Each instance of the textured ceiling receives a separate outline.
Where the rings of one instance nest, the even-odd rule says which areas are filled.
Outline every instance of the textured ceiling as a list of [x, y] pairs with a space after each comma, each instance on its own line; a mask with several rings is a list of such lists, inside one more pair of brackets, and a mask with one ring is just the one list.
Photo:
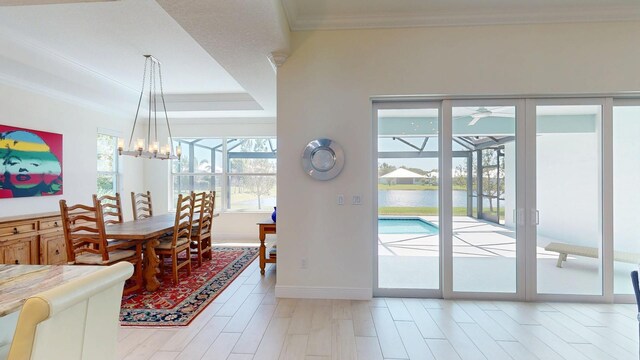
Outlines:
[[287, 53], [289, 49], [289, 31], [287, 21], [279, 0], [254, 0], [232, 1], [224, 0], [190, 1], [158, 0], [158, 2], [212, 57], [216, 59], [263, 108], [265, 113], [275, 117], [276, 113], [276, 74], [267, 56], [273, 52]]
[[21, 42], [29, 43], [74, 62], [137, 90], [140, 86], [144, 61], [143, 54], [152, 54], [162, 62], [165, 85], [165, 90], [170, 93], [201, 93], [244, 92], [243, 88], [153, 0], [129, 0], [125, 1], [56, 5], [0, 7], [0, 25], [20, 37]]
[[40, 5], [55, 4], [72, 3], [95, 2], [113, 1], [117, 0], [0, 0], [0, 6], [17, 6]]
[[282, 0], [290, 23], [292, 30], [351, 28], [464, 25], [585, 21], [630, 20], [640, 19], [640, 2], [636, 0], [464, 0], [324, 0]]
[[135, 106], [142, 79], [143, 54], [152, 54], [162, 62], [164, 86], [173, 118], [204, 118], [275, 117], [276, 91], [274, 70], [267, 57], [272, 51], [287, 51], [289, 29], [279, 0], [228, 1], [224, 0], [186, 1], [125, 0], [117, 1], [27, 0], [27, 6], [6, 6], [13, 0], [0, 0], [0, 81], [40, 91], [79, 103], [93, 103], [106, 109], [128, 111]]

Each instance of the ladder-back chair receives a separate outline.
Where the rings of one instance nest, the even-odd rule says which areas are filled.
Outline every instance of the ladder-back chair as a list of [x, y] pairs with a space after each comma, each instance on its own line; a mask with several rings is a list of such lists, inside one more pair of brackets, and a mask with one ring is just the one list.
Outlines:
[[133, 216], [134, 220], [138, 220], [151, 217], [153, 216], [153, 212], [152, 201], [150, 191], [145, 192], [147, 193], [137, 193], [131, 192], [131, 197], [133, 212]]
[[95, 193], [93, 196], [94, 203], [96, 202], [100, 205], [105, 225], [115, 224], [123, 222], [123, 217], [121, 199], [120, 194], [116, 192], [115, 196], [109, 195], [105, 195], [98, 197]]
[[194, 249], [197, 255], [197, 260], [198, 266], [201, 266], [204, 258], [212, 259], [212, 239], [211, 234], [215, 196], [215, 191], [191, 194], [193, 195], [195, 204], [194, 211], [198, 213], [199, 217], [194, 223], [191, 239], [191, 248]]
[[[193, 218], [193, 197], [190, 195], [186, 195], [179, 194], [176, 210], [175, 221], [172, 235], [160, 239], [160, 244], [154, 248], [160, 259], [161, 270], [164, 271], [164, 257], [171, 257], [172, 261], [172, 275], [174, 283], [178, 284], [178, 270], [186, 266], [188, 275], [191, 275], [190, 243]], [[184, 252], [186, 258], [183, 262], [179, 259], [179, 255]]]
[[132, 263], [135, 269], [133, 277], [134, 284], [124, 290], [127, 294], [142, 288], [143, 283], [142, 260], [142, 246], [141, 242], [133, 243], [126, 241], [107, 241], [103, 216], [101, 207], [97, 200], [90, 206], [80, 204], [68, 206], [65, 200], [60, 200], [60, 208], [66, 245], [68, 264], [97, 265], [110, 265], [118, 262], [125, 261]]

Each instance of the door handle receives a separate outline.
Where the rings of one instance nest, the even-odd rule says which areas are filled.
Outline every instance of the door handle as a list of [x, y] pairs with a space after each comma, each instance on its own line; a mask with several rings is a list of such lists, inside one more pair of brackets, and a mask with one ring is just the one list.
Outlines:
[[523, 208], [517, 210], [517, 224], [521, 226], [524, 226], [525, 224], [525, 209], [521, 209]]
[[535, 209], [531, 209], [531, 223], [534, 225], [539, 225], [540, 223], [540, 221], [539, 210]]

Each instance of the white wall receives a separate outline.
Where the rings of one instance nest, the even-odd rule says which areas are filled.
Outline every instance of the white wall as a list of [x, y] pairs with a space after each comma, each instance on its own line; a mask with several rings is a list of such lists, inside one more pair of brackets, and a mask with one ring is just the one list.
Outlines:
[[[239, 119], [210, 120], [208, 124], [197, 123], [188, 125], [184, 120], [172, 120], [172, 132], [174, 137], [202, 137], [241, 136], [276, 136], [276, 130], [275, 119], [270, 118], [260, 119], [251, 119], [237, 118]], [[258, 241], [258, 229], [255, 223], [270, 217], [270, 212], [234, 213], [223, 213], [215, 219], [213, 230], [214, 241], [238, 240], [249, 240]], [[144, 189], [151, 191], [154, 203], [154, 212], [163, 213], [168, 211], [170, 198], [170, 182], [169, 162], [157, 161], [145, 163], [145, 174]]]
[[594, 133], [579, 133], [577, 134], [544, 134], [536, 137], [537, 177], [536, 181], [537, 193], [537, 201], [536, 206], [540, 213], [540, 224], [537, 229], [538, 237], [538, 246], [545, 247], [549, 241], [554, 241], [592, 247], [598, 247], [601, 239], [600, 218], [600, 197], [599, 182], [600, 176], [598, 156], [599, 151], [598, 136]]
[[[129, 118], [101, 112], [14, 87], [0, 84], [0, 124], [63, 134], [63, 194], [58, 196], [0, 199], [0, 217], [59, 211], [59, 199], [65, 199], [70, 203], [80, 203], [91, 204], [91, 195], [97, 191], [97, 128], [106, 129], [117, 133], [128, 134], [130, 130]], [[142, 176], [137, 171], [139, 159], [126, 159], [122, 165], [122, 183], [120, 191], [125, 194], [140, 185]], [[124, 206], [125, 216], [130, 219], [131, 206]]]
[[640, 241], [638, 241], [638, 207], [640, 203], [640, 193], [638, 185], [640, 180], [640, 106], [614, 108], [613, 136], [614, 172], [614, 241], [615, 251], [640, 253]]
[[[372, 208], [374, 190], [373, 173], [371, 96], [384, 95], [455, 94], [475, 95], [589, 93], [640, 90], [640, 75], [638, 71], [640, 22], [613, 23], [464, 27], [298, 32], [292, 34], [292, 52], [286, 63], [278, 69], [278, 235], [279, 243], [277, 296], [346, 297], [356, 298], [371, 296], [375, 213]], [[329, 137], [342, 144], [346, 155], [345, 169], [336, 179], [324, 182], [311, 180], [300, 168], [300, 154], [306, 143], [316, 137]], [[363, 194], [363, 206], [335, 205], [336, 194]], [[308, 269], [300, 269], [302, 259], [307, 259]]]

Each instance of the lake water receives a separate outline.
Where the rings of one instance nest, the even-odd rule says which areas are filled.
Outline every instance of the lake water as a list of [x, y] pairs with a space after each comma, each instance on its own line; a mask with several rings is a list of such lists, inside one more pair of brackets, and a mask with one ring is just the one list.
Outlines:
[[[378, 207], [438, 207], [438, 190], [378, 190]], [[467, 207], [467, 192], [463, 190], [453, 190], [453, 207]], [[488, 207], [489, 203], [488, 199], [484, 199], [484, 206]]]
[[[438, 190], [378, 190], [378, 207], [438, 207]], [[257, 199], [252, 199], [241, 201], [232, 201], [232, 207], [234, 210], [253, 209], [257, 209]], [[466, 207], [467, 195], [466, 191], [460, 190], [453, 190], [453, 207]], [[276, 204], [276, 197], [268, 196], [261, 199], [262, 209], [270, 210]], [[484, 206], [489, 208], [489, 201], [485, 198]]]

